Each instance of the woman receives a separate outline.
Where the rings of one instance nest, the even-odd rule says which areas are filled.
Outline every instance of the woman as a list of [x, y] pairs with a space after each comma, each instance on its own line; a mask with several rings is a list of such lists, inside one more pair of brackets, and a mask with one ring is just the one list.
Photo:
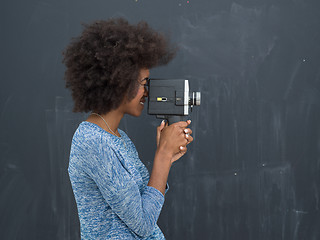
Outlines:
[[90, 117], [79, 125], [73, 136], [68, 171], [77, 205], [81, 231], [81, 239], [164, 239], [163, 233], [156, 224], [163, 204], [167, 180], [171, 164], [185, 154], [187, 150], [186, 145], [193, 141], [189, 127], [190, 121], [177, 123], [167, 126], [163, 121], [157, 129], [157, 148], [150, 177], [146, 168], [140, 160], [134, 145], [126, 134], [117, 127], [125, 113], [137, 117], [141, 115], [148, 93], [146, 87], [149, 76], [149, 69], [156, 66], [166, 64], [173, 58], [175, 51], [169, 47], [168, 42], [165, 37], [149, 28], [145, 21], [135, 25], [130, 25], [124, 18], [106, 21], [98, 21], [86, 26], [80, 37], [74, 39], [64, 52], [64, 62], [66, 66], [66, 87], [71, 88], [75, 112], [91, 112]]

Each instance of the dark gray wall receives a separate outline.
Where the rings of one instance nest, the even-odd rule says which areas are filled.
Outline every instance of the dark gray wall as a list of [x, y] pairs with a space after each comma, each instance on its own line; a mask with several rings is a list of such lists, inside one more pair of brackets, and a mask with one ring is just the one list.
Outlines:
[[[189, 153], [173, 166], [169, 176], [170, 189], [158, 223], [168, 239], [267, 240], [320, 240], [320, 111], [320, 2], [316, 0], [198, 0], [183, 1], [177, 0], [57, 0], [35, 1], [12, 0], [1, 3], [1, 17], [0, 158], [0, 239], [79, 239], [79, 224], [74, 200], [67, 173], [69, 149], [73, 131], [87, 115], [72, 113], [72, 102], [69, 92], [64, 89], [62, 57], [61, 53], [72, 37], [80, 34], [82, 22], [121, 16], [134, 23], [140, 20], [147, 20], [152, 27], [171, 34], [172, 40], [180, 45], [179, 55], [167, 66], [152, 70], [151, 77], [176, 77], [190, 79], [192, 89], [202, 91], [203, 103], [192, 114], [195, 141], [189, 148]], [[151, 169], [155, 146], [155, 127], [161, 122], [145, 114], [139, 118], [126, 117], [121, 124], [121, 128], [126, 131], [135, 143], [142, 160]]]

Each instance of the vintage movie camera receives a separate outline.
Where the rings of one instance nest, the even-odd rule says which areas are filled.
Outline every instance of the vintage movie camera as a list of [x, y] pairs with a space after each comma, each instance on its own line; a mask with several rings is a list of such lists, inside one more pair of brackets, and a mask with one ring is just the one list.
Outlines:
[[201, 92], [189, 92], [189, 81], [184, 79], [149, 79], [148, 88], [148, 114], [154, 115], [158, 118], [166, 119], [170, 125], [171, 124], [180, 121], [184, 121], [188, 120], [190, 110], [195, 106], [199, 106], [201, 101]]

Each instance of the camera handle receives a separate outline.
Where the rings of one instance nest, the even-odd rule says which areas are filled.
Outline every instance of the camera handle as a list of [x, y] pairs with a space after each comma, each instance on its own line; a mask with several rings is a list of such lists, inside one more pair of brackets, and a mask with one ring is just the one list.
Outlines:
[[157, 118], [166, 119], [169, 125], [170, 125], [177, 122], [182, 121], [186, 121], [188, 120], [188, 116], [174, 115], [157, 115]]

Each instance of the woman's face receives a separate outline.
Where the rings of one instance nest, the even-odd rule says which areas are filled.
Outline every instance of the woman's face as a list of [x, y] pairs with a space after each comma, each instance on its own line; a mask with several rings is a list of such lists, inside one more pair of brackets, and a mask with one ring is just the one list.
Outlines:
[[138, 80], [139, 84], [140, 82], [139, 87], [136, 95], [132, 100], [124, 102], [124, 113], [137, 117], [140, 116], [144, 107], [146, 100], [145, 98], [149, 95], [148, 94], [147, 90], [144, 85], [148, 82], [147, 81], [146, 79], [149, 78], [149, 73], [150, 75], [149, 69], [141, 69], [140, 72], [140, 76]]

